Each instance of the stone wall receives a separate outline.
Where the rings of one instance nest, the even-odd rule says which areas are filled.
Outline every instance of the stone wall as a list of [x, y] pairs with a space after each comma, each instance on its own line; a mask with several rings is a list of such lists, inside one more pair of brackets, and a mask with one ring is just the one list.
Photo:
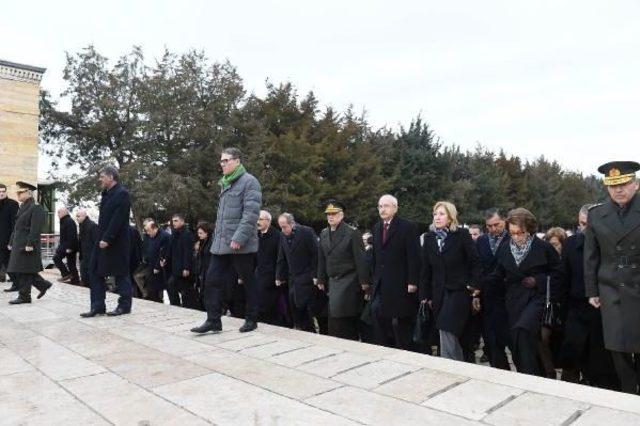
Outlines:
[[21, 65], [0, 60], [0, 181], [8, 186], [11, 194], [15, 191], [14, 182], [21, 180], [37, 184], [38, 155], [39, 85], [44, 69]]

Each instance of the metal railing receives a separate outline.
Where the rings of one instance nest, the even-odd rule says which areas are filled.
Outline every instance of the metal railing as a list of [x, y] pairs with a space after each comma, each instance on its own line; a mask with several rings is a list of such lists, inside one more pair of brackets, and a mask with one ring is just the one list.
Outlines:
[[53, 258], [55, 254], [57, 248], [59, 244], [59, 240], [60, 236], [57, 234], [41, 234], [41, 255], [43, 266], [45, 269], [53, 264]]

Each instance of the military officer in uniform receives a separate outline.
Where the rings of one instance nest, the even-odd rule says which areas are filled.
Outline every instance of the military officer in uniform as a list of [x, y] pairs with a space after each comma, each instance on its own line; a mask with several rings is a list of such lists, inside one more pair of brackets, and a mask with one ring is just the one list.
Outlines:
[[328, 323], [329, 335], [346, 339], [359, 340], [358, 321], [364, 302], [364, 294], [369, 288], [369, 273], [364, 254], [364, 246], [360, 233], [343, 222], [344, 216], [344, 205], [333, 200], [326, 207], [325, 212], [329, 226], [321, 232], [318, 253], [317, 285], [320, 289], [328, 292]]
[[640, 198], [637, 194], [639, 185], [635, 172], [640, 170], [640, 163], [628, 161], [607, 162], [597, 170], [604, 175], [604, 183], [607, 187], [610, 198], [606, 203], [594, 207], [589, 211], [587, 227], [585, 231], [584, 262], [584, 277], [586, 294], [590, 304], [601, 310], [605, 347], [612, 352], [615, 369], [624, 392], [637, 394], [640, 377]]
[[16, 217], [15, 227], [9, 243], [11, 253], [7, 270], [15, 275], [19, 285], [19, 294], [17, 298], [10, 301], [9, 304], [18, 304], [31, 303], [31, 289], [34, 285], [39, 291], [37, 298], [40, 299], [52, 285], [51, 283], [40, 276], [39, 272], [43, 270], [41, 255], [41, 234], [45, 221], [46, 214], [42, 207], [36, 203], [33, 197], [33, 191], [37, 189], [34, 185], [24, 182], [16, 182], [18, 200], [21, 204]]

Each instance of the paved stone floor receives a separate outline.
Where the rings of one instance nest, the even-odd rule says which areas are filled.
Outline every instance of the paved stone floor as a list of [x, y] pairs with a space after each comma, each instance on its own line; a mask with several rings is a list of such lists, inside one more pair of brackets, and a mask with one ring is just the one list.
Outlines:
[[[264, 325], [251, 334], [238, 334], [239, 320], [224, 318], [225, 331], [217, 335], [194, 336], [187, 330], [203, 320], [203, 313], [144, 301], [134, 301], [134, 313], [122, 317], [82, 319], [77, 315], [88, 308], [88, 290], [58, 283], [44, 298], [29, 305], [11, 306], [6, 303], [15, 294], [0, 293], [0, 424], [86, 425], [99, 424], [155, 425], [160, 424], [190, 425], [209, 424], [230, 425], [347, 424], [404, 425], [428, 424], [555, 425], [640, 425], [640, 397], [596, 389], [422, 355]], [[109, 308], [115, 305], [115, 295], [109, 295]]]

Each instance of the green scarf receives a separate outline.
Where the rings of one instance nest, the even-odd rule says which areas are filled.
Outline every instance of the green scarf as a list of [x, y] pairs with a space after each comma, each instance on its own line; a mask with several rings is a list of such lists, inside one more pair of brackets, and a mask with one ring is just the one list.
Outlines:
[[224, 190], [228, 189], [232, 184], [236, 180], [244, 173], [247, 172], [243, 164], [240, 164], [232, 173], [222, 176], [218, 183], [222, 188]]

